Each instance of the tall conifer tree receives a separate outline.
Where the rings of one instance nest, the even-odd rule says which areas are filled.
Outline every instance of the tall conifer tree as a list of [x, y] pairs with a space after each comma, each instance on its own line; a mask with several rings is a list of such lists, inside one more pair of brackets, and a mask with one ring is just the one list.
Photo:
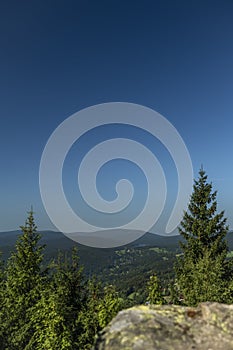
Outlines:
[[178, 288], [184, 303], [190, 305], [195, 305], [199, 302], [204, 301], [226, 301], [227, 296], [227, 284], [228, 282], [226, 277], [229, 271], [229, 264], [226, 259], [228, 250], [225, 238], [228, 230], [224, 216], [224, 210], [217, 214], [217, 203], [216, 198], [217, 192], [212, 190], [212, 184], [207, 182], [207, 176], [202, 167], [199, 173], [199, 178], [194, 183], [193, 190], [187, 212], [185, 212], [179, 228], [179, 232], [183, 239], [180, 244], [183, 253], [179, 257], [175, 268]]
[[25, 226], [21, 226], [22, 233], [18, 238], [15, 251], [11, 254], [6, 267], [6, 275], [3, 312], [4, 324], [3, 324], [6, 343], [5, 349], [15, 349], [19, 350], [23, 349], [27, 349], [32, 335], [34, 331], [30, 316], [30, 310], [37, 302], [40, 296], [40, 290], [43, 279], [43, 274], [41, 265], [43, 258], [43, 251], [44, 247], [39, 245], [39, 241], [41, 237], [37, 230], [34, 220], [33, 211], [31, 210], [26, 221]]

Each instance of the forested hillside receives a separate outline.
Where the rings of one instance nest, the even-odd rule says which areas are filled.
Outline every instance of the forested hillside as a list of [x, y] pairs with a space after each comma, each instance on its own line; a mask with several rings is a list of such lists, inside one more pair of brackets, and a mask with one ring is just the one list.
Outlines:
[[15, 349], [20, 350], [36, 349], [52, 350], [91, 349], [97, 335], [121, 309], [138, 304], [177, 304], [195, 306], [201, 301], [233, 302], [233, 276], [232, 243], [232, 232], [229, 232], [223, 212], [217, 213], [216, 192], [212, 191], [212, 184], [207, 182], [207, 176], [201, 168], [198, 178], [195, 182], [188, 209], [185, 213], [179, 227], [180, 236], [164, 237], [148, 233], [133, 243], [120, 247], [108, 249], [91, 248], [73, 242], [58, 232], [45, 231], [40, 234], [37, 230], [33, 211], [29, 212], [25, 225], [20, 227], [20, 231], [0, 234], [0, 241], [2, 256], [0, 275], [0, 348], [7, 350]]

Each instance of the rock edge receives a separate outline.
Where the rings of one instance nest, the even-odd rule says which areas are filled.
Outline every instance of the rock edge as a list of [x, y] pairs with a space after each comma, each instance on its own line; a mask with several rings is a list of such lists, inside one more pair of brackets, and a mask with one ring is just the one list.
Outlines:
[[233, 350], [233, 305], [206, 302], [200, 304], [195, 308], [173, 305], [164, 305], [136, 306], [132, 308], [121, 311], [99, 335], [92, 350], [174, 350]]

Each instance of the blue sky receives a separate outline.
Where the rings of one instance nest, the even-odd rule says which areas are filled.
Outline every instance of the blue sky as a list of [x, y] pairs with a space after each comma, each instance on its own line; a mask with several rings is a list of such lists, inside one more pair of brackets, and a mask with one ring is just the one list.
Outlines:
[[[0, 116], [1, 120], [0, 137], [1, 176], [0, 231], [12, 230], [23, 224], [28, 210], [33, 204], [39, 229], [54, 228], [43, 207], [40, 195], [38, 174], [41, 155], [48, 138], [57, 126], [68, 117], [79, 110], [96, 104], [115, 101], [129, 102], [144, 105], [158, 111], [174, 125], [182, 137], [190, 153], [196, 178], [202, 163], [218, 194], [219, 210], [224, 208], [229, 224], [233, 229], [233, 167], [232, 156], [233, 102], [233, 4], [232, 0], [160, 1], [12, 1], [0, 3]], [[141, 204], [145, 198], [143, 192], [143, 174], [128, 163], [121, 161], [105, 170], [107, 178], [114, 179], [107, 184], [99, 175], [100, 192], [111, 197], [111, 192], [105, 190], [104, 186], [112, 187], [117, 168], [119, 178], [125, 170], [137, 184], [136, 202]], [[148, 135], [136, 136], [154, 150], [161, 163], [168, 178], [170, 198], [167, 203], [167, 210], [171, 207], [174, 200], [175, 171], [167, 154], [158, 142], [153, 143]], [[64, 186], [71, 203], [76, 206], [75, 192], [72, 188], [74, 177], [75, 158], [79, 156], [79, 148], [74, 145], [64, 167]], [[94, 140], [103, 140], [114, 131], [101, 129], [101, 138], [97, 135]]]

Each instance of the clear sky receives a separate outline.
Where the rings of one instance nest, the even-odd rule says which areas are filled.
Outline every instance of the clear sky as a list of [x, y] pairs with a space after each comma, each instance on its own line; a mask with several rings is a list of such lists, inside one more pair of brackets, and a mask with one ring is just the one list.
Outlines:
[[[202, 163], [218, 194], [219, 210], [224, 208], [229, 224], [233, 229], [233, 148], [232, 141], [233, 119], [233, 0], [218, 0], [104, 1], [69, 1], [21, 1], [11, 0], [0, 2], [0, 143], [1, 171], [0, 180], [0, 231], [12, 230], [23, 224], [28, 210], [33, 204], [39, 229], [55, 229], [44, 210], [40, 196], [38, 175], [41, 155], [48, 138], [57, 126], [69, 116], [85, 107], [106, 102], [119, 101], [140, 104], [158, 111], [174, 125], [182, 137], [190, 153], [196, 178]], [[80, 147], [74, 145], [64, 167], [64, 187], [74, 206], [76, 199], [69, 179], [75, 180], [77, 165], [74, 160], [80, 157]], [[106, 165], [105, 174], [109, 180], [122, 175], [124, 171], [136, 178], [136, 183], [143, 183], [143, 174], [138, 170], [134, 172], [134, 165], [123, 161], [116, 161], [111, 171]], [[137, 137], [149, 147], [154, 148], [167, 176], [171, 177], [168, 157], [159, 143], [153, 146], [149, 136], [140, 133]], [[103, 129], [94, 139], [105, 140], [114, 130]], [[104, 186], [115, 186], [112, 182], [103, 181], [99, 173], [100, 192], [105, 191]], [[135, 198], [139, 202], [145, 200], [142, 185]], [[173, 196], [173, 180], [170, 181], [171, 205]], [[123, 130], [118, 130], [120, 135], [124, 134]]]

